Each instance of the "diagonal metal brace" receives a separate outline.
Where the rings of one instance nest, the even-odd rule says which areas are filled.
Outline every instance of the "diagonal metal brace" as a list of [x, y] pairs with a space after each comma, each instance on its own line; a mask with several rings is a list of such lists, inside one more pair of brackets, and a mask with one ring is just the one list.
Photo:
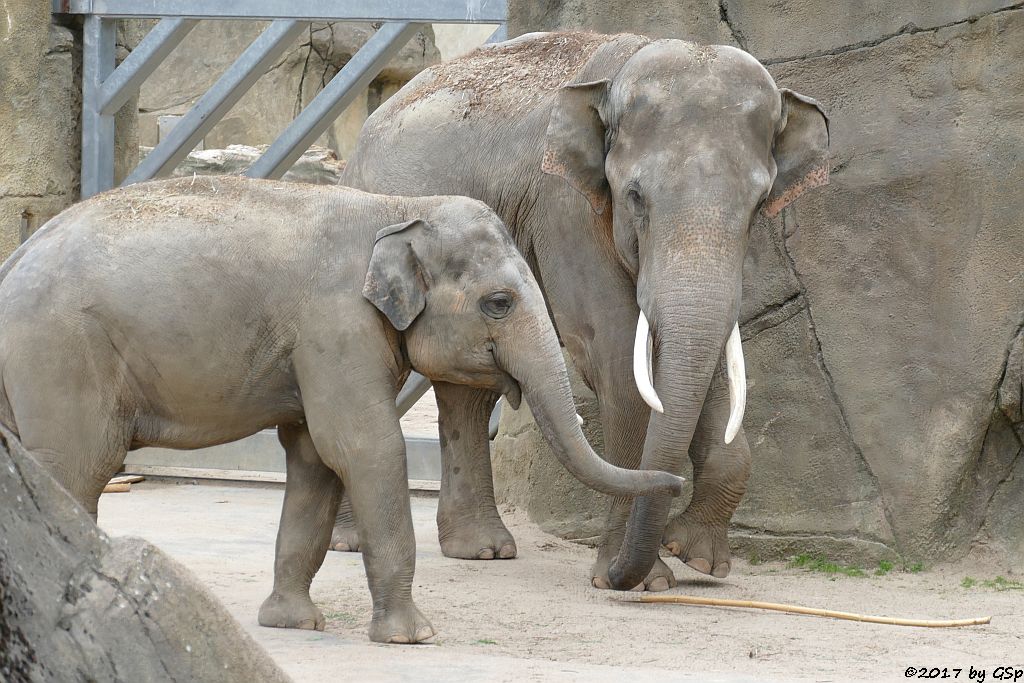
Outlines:
[[246, 171], [246, 175], [256, 178], [281, 178], [294, 163], [333, 122], [355, 98], [359, 93], [365, 90], [398, 51], [422, 28], [422, 24], [407, 22], [390, 22], [383, 25], [356, 53], [289, 125], [259, 159]]
[[122, 185], [128, 185], [170, 173], [270, 67], [274, 62], [310, 25], [305, 21], [277, 20], [270, 25], [238, 58], [218, 80], [195, 104], [170, 132], [167, 137], [158, 144], [126, 179]]
[[141, 85], [197, 24], [197, 20], [174, 18], [165, 18], [158, 23], [103, 83], [98, 94], [98, 106], [102, 115], [113, 115], [138, 91]]

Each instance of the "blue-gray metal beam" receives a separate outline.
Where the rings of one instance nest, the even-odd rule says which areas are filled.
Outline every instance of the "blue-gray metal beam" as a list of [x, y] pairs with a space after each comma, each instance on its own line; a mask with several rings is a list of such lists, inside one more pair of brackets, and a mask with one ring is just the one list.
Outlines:
[[102, 84], [115, 69], [115, 21], [96, 16], [88, 16], [85, 20], [83, 30], [83, 76], [81, 175], [81, 195], [84, 199], [114, 186], [114, 119], [112, 115], [104, 115], [100, 108], [100, 97]]
[[419, 399], [424, 395], [431, 385], [431, 381], [417, 372], [413, 371], [407, 379], [396, 400], [396, 406], [398, 414], [400, 417], [406, 414]]
[[197, 20], [174, 18], [167, 18], [162, 20], [151, 30], [128, 56], [103, 83], [100, 95], [100, 110], [105, 115], [114, 114], [137, 92], [145, 80], [197, 24]]
[[246, 175], [257, 178], [281, 178], [294, 163], [372, 81], [422, 26], [421, 24], [392, 22], [383, 25], [356, 53], [289, 125], [259, 159], [246, 171]]
[[491, 44], [501, 42], [507, 40], [507, 24], [503, 21], [489, 37], [485, 42], [485, 44]]
[[309, 23], [301, 21], [278, 20], [272, 23], [236, 60], [221, 77], [195, 104], [170, 132], [141, 162], [125, 181], [126, 185], [168, 174], [174, 169], [212, 128], [267, 70], [280, 55], [293, 44], [302, 32], [308, 29]]
[[93, 14], [109, 17], [128, 18], [164, 17], [231, 19], [292, 19], [312, 21], [341, 19], [366, 22], [408, 21], [416, 23], [497, 23], [506, 21], [507, 11], [506, 0], [225, 0], [52, 0], [53, 11], [58, 13]]

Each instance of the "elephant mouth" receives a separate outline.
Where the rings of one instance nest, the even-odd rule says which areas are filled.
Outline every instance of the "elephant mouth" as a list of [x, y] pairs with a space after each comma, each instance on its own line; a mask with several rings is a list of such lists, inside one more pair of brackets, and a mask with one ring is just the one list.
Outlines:
[[514, 410], [518, 410], [520, 406], [522, 397], [522, 391], [518, 382], [507, 373], [503, 373], [505, 376], [502, 381], [502, 387], [498, 390], [506, 399], [508, 403]]

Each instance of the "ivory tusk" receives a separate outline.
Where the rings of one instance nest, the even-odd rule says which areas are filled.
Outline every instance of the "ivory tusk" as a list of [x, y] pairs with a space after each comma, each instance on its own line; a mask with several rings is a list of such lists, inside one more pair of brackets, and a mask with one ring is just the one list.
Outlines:
[[726, 364], [729, 383], [730, 405], [730, 416], [726, 427], [724, 440], [726, 444], [730, 444], [733, 440], [741, 427], [745, 408], [746, 392], [745, 368], [739, 327], [736, 323], [726, 343]]
[[648, 360], [648, 341], [650, 334], [649, 322], [641, 309], [638, 320], [633, 355], [633, 369], [634, 379], [640, 394], [649, 407], [659, 413], [664, 413], [664, 407], [653, 386], [652, 376]]
[[581, 415], [580, 416], [577, 412], [576, 417], [576, 419], [578, 423], [581, 428], [584, 424], [584, 420]]

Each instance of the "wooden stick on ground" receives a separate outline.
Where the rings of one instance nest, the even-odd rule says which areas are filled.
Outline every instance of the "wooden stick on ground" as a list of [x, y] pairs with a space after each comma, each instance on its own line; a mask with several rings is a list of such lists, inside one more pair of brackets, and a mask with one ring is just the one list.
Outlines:
[[130, 492], [131, 483], [109, 483], [103, 488], [103, 493], [117, 493]]
[[791, 613], [826, 617], [863, 622], [895, 625], [940, 628], [949, 627], [958, 627], [987, 624], [991, 622], [991, 617], [984, 617], [956, 620], [923, 620], [865, 615], [853, 613], [767, 602], [729, 599], [707, 598], [679, 595], [641, 595], [623, 601], [653, 603], [668, 603], [760, 609]]

